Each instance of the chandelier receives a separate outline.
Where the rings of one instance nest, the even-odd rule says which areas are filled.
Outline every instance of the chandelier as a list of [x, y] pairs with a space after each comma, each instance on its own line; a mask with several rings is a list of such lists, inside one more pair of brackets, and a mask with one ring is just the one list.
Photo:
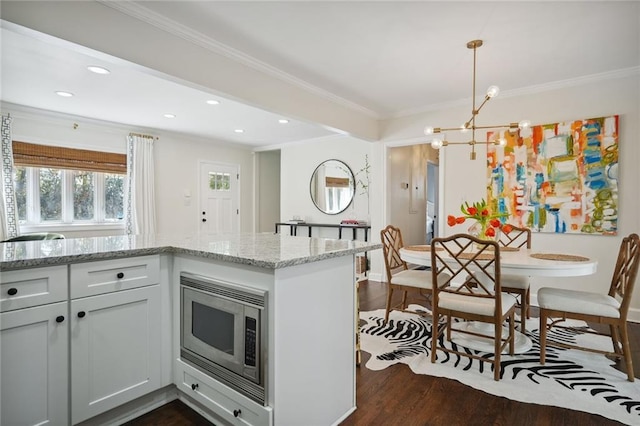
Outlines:
[[[468, 49], [473, 49], [473, 73], [472, 96], [472, 107], [471, 118], [459, 127], [448, 128], [426, 127], [424, 131], [426, 135], [431, 137], [431, 146], [435, 149], [439, 149], [444, 146], [453, 145], [471, 145], [470, 160], [476, 160], [475, 144], [480, 143], [484, 143], [489, 144], [489, 142], [478, 142], [475, 138], [475, 134], [476, 130], [483, 129], [508, 128], [512, 133], [530, 126], [529, 120], [523, 120], [518, 123], [512, 123], [505, 125], [492, 125], [480, 126], [476, 125], [476, 117], [484, 105], [492, 98], [496, 97], [500, 89], [496, 86], [490, 86], [487, 90], [482, 102], [476, 109], [476, 61], [477, 49], [483, 45], [483, 40], [472, 40], [466, 44]], [[471, 140], [464, 142], [453, 142], [446, 139], [445, 131], [456, 131], [467, 132], [471, 129]], [[504, 146], [507, 141], [502, 136], [492, 144]]]

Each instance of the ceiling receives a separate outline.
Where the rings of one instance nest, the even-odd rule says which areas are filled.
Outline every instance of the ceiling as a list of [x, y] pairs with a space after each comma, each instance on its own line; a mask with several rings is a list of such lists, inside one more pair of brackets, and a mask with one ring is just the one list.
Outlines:
[[[638, 2], [589, 1], [585, 2], [436, 2], [290, 1], [286, 2], [162, 1], [122, 2], [123, 14], [129, 7], [165, 23], [186, 28], [234, 52], [238, 57], [287, 76], [290, 80], [378, 119], [396, 118], [470, 100], [473, 53], [465, 47], [468, 40], [483, 39], [485, 45], [478, 50], [477, 93], [481, 95], [490, 84], [499, 85], [502, 97], [586, 78], [606, 78], [620, 72], [637, 72], [640, 68], [640, 10]], [[3, 22], [2, 35], [2, 70], [0, 98], [5, 102], [152, 129], [158, 129], [259, 147], [317, 138], [335, 133], [334, 129], [285, 117], [243, 103], [242, 99], [163, 77], [140, 66]], [[102, 65], [112, 72], [107, 76], [87, 72], [86, 65]], [[75, 93], [73, 98], [62, 98], [54, 94], [57, 89]], [[220, 105], [206, 105], [208, 99], [220, 100]], [[163, 118], [164, 113], [176, 114], [174, 119]], [[289, 124], [279, 124], [281, 118], [290, 119]]]

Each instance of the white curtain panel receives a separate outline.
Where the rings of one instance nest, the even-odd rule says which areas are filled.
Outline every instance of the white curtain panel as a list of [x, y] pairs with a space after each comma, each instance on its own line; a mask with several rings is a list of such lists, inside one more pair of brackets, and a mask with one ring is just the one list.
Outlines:
[[2, 115], [1, 120], [1, 147], [2, 163], [0, 171], [1, 181], [0, 186], [0, 190], [2, 197], [0, 197], [0, 241], [20, 235], [17, 219], [17, 210], [16, 197], [13, 176], [13, 167], [14, 169], [13, 157], [11, 131], [11, 119], [10, 115]]
[[152, 136], [129, 134], [127, 138], [127, 187], [125, 192], [126, 212], [125, 225], [127, 234], [154, 234], [156, 230], [155, 197], [154, 186], [154, 165], [153, 148], [154, 140]]

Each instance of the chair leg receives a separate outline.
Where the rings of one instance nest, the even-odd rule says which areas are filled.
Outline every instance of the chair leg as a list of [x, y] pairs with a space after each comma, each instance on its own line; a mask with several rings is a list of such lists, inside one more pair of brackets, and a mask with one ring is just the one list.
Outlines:
[[390, 284], [388, 287], [387, 296], [386, 310], [385, 315], [384, 324], [387, 324], [391, 307], [392, 296], [393, 292], [393, 289]]
[[510, 355], [514, 355], [515, 351], [515, 313], [512, 313], [511, 317], [509, 330], [509, 340], [510, 338], [509, 353]]
[[545, 310], [541, 308], [540, 311], [540, 322], [539, 326], [540, 344], [540, 364], [545, 364], [546, 350], [547, 325], [547, 314]]
[[621, 355], [623, 355], [623, 351], [621, 349], [621, 345], [620, 334], [619, 329], [617, 325], [611, 324], [610, 327], [610, 333], [612, 340], [613, 347], [614, 353]]
[[355, 308], [356, 313], [355, 315], [356, 337], [356, 366], [359, 366], [361, 363], [361, 355], [360, 336], [359, 313], [360, 315], [359, 302], [359, 281], [356, 281], [355, 286]]
[[407, 302], [407, 296], [408, 292], [405, 290], [404, 289], [402, 300], [402, 308], [404, 311], [407, 307], [406, 300]]
[[526, 332], [526, 321], [528, 317], [528, 309], [527, 292], [525, 291], [526, 292], [521, 295], [520, 318], [521, 316], [521, 331], [524, 335]]
[[624, 356], [627, 372], [629, 382], [634, 382], [635, 379], [634, 374], [632, 362], [632, 358], [629, 344], [627, 324], [625, 323], [619, 326], [621, 333], [622, 341], [622, 351]]
[[[502, 341], [502, 323], [496, 322], [494, 326], [494, 380], [499, 382], [500, 378], [500, 366], [501, 351]], [[513, 327], [513, 318], [512, 316], [510, 328]]]
[[530, 288], [527, 288], [526, 293], [526, 303], [527, 307], [526, 312], [526, 318], [529, 319], [530, 319], [530, 305], [531, 307], [530, 298]]
[[432, 321], [432, 328], [431, 351], [431, 363], [436, 363], [437, 342], [439, 338], [440, 333], [439, 320], [439, 314], [432, 309], [433, 314]]

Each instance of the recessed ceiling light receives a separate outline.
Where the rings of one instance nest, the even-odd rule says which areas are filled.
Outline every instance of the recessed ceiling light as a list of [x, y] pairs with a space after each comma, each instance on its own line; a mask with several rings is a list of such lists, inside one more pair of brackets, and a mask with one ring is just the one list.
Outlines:
[[163, 115], [166, 118], [171, 119], [176, 117], [176, 115], [174, 114], [167, 113]]
[[234, 131], [237, 133], [244, 133], [244, 130], [242, 129], [235, 129]]
[[280, 119], [277, 121], [281, 124], [285, 124], [289, 123], [289, 120], [285, 119]]
[[110, 74], [110, 71], [107, 69], [103, 67], [97, 66], [88, 66], [87, 69], [97, 74]]
[[207, 100], [206, 103], [210, 105], [216, 105], [220, 104], [220, 102], [216, 100]]
[[68, 92], [64, 91], [56, 91], [55, 93], [60, 96], [65, 97], [70, 97], [74, 96], [73, 93]]

